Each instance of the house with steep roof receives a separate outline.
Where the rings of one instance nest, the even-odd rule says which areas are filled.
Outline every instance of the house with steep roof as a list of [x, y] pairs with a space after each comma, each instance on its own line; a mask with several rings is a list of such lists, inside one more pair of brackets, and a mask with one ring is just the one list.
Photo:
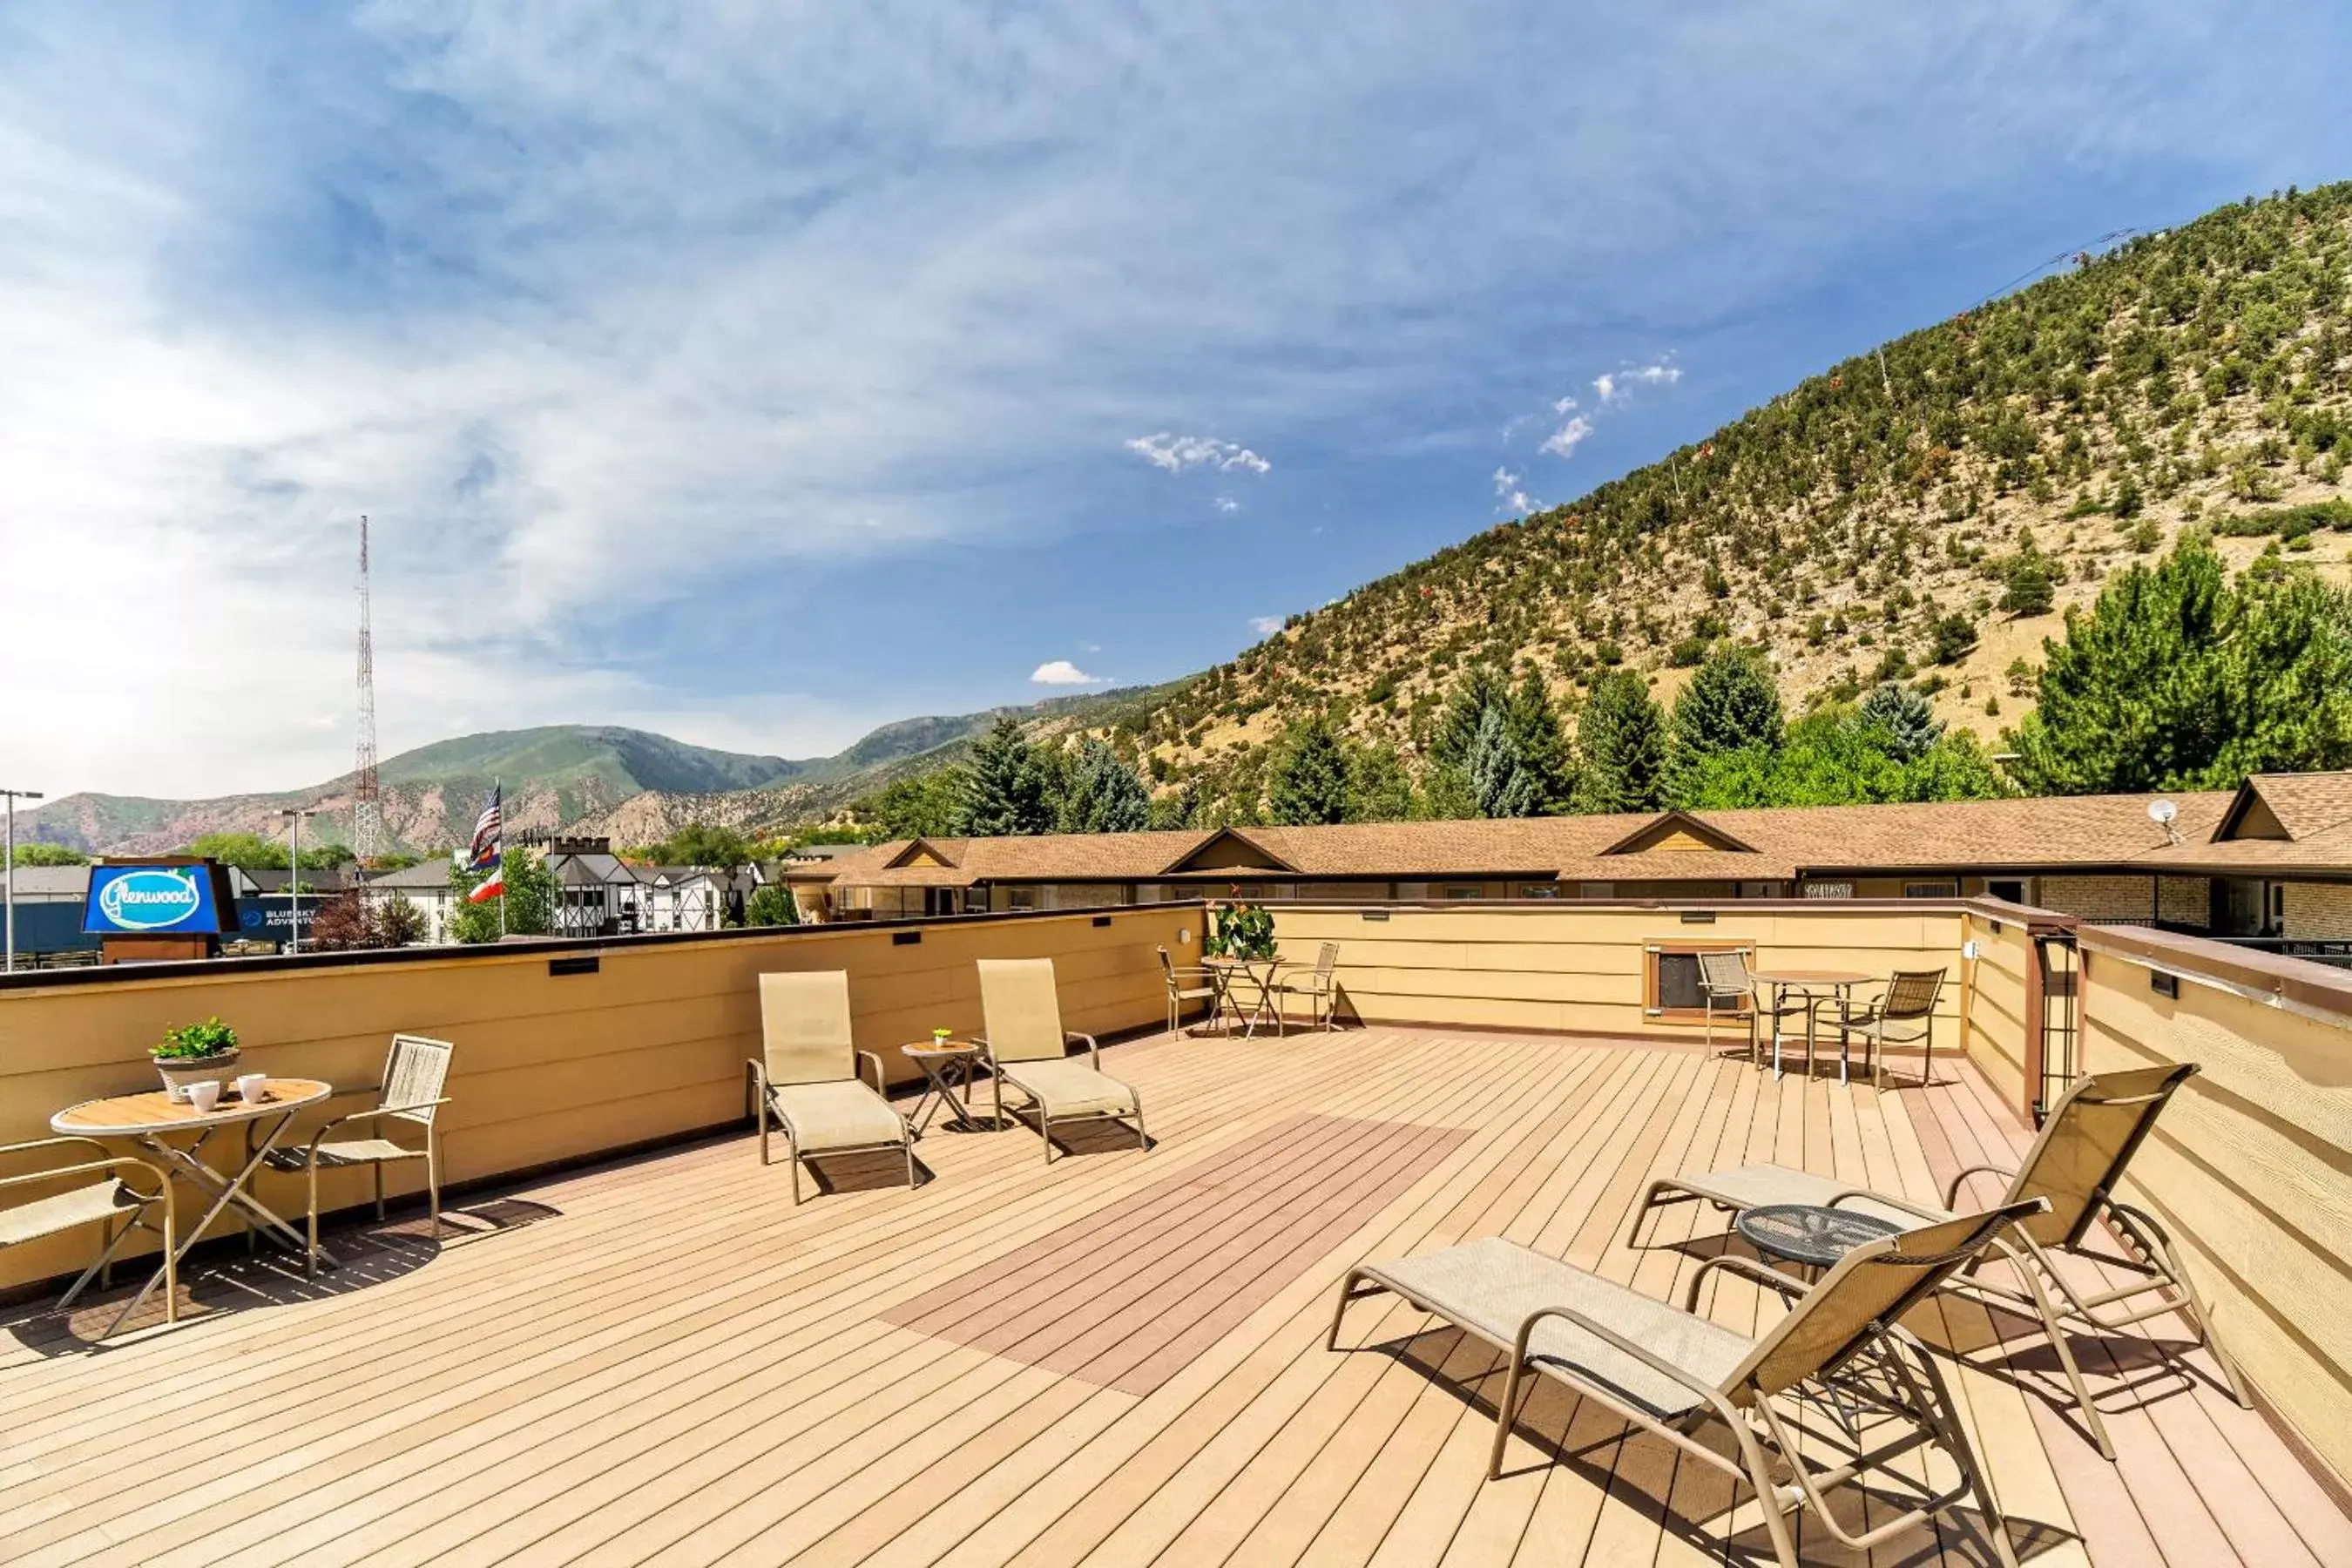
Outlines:
[[871, 846], [782, 873], [812, 919], [870, 919], [1122, 905], [1228, 892], [1252, 900], [1433, 902], [1482, 899], [2001, 898], [2102, 921], [2131, 921], [2236, 937], [2352, 941], [2352, 773], [2256, 775], [2237, 791], [2189, 793], [1308, 826], [1265, 826], [1003, 838], [922, 837]]

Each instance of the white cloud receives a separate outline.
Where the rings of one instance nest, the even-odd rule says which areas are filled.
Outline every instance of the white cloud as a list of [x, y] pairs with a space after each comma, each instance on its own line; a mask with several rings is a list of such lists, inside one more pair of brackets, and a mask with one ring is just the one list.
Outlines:
[[1612, 404], [1625, 396], [1632, 386], [1672, 384], [1679, 381], [1683, 373], [1680, 367], [1672, 363], [1670, 358], [1654, 363], [1629, 367], [1596, 377], [1591, 384], [1603, 405]]
[[1213, 503], [1218, 512], [1229, 514], [1238, 512], [1242, 508], [1240, 501], [1230, 496], [1218, 496]]
[[1086, 672], [1070, 661], [1059, 659], [1044, 663], [1037, 667], [1030, 678], [1033, 683], [1055, 686], [1077, 686], [1107, 684], [1107, 679]]
[[1502, 500], [1498, 510], [1523, 515], [1538, 509], [1538, 504], [1521, 486], [1522, 474], [1513, 472], [1505, 467], [1498, 467], [1492, 477], [1496, 495]]
[[1283, 631], [1285, 625], [1285, 617], [1280, 616], [1261, 616], [1251, 618], [1249, 624], [1253, 630], [1262, 637], [1269, 637]]
[[1580, 414], [1570, 418], [1542, 444], [1541, 451], [1565, 458], [1571, 457], [1577, 447], [1593, 433], [1594, 426], [1590, 417]]
[[1207, 437], [1177, 437], [1164, 431], [1151, 436], [1131, 438], [1123, 445], [1156, 467], [1171, 473], [1203, 465], [1218, 471], [1244, 470], [1262, 474], [1270, 470], [1270, 462], [1254, 451], [1238, 444]]
[[1563, 395], [1553, 402], [1552, 408], [1555, 415], [1564, 415], [1580, 407], [1578, 399], [1571, 395]]

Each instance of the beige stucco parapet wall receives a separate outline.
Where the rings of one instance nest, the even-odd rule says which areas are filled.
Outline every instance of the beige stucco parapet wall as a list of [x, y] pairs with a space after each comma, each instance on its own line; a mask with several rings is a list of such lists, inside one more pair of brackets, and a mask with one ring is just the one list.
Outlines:
[[[1192, 904], [1059, 915], [978, 917], [903, 928], [866, 925], [620, 938], [588, 943], [520, 942], [489, 949], [439, 949], [43, 973], [0, 981], [0, 1143], [48, 1136], [52, 1113], [88, 1099], [158, 1086], [145, 1050], [167, 1026], [217, 1015], [239, 1030], [246, 1069], [357, 1086], [376, 1082], [391, 1035], [399, 1030], [449, 1039], [456, 1047], [443, 1124], [448, 1181], [479, 1181], [732, 1124], [748, 1115], [743, 1064], [761, 1050], [756, 976], [770, 970], [846, 969], [858, 1047], [876, 1052], [899, 1081], [916, 1074], [898, 1047], [943, 1026], [968, 1037], [982, 1026], [974, 961], [985, 957], [1052, 957], [1067, 1027], [1103, 1035], [1165, 1023], [1165, 991], [1155, 947], [1197, 954], [1203, 909]], [[0, 1290], [80, 1268], [95, 1246], [89, 1231], [0, 1251]], [[352, 1170], [326, 1176], [328, 1206], [360, 1202], [369, 1176]], [[298, 1182], [265, 1175], [264, 1198], [283, 1211], [300, 1203]], [[387, 1174], [396, 1192], [415, 1191], [422, 1173], [395, 1166]], [[550, 964], [593, 960], [594, 973], [553, 973]], [[337, 1112], [373, 1104], [372, 1097], [335, 1101]], [[30, 1188], [10, 1190], [7, 1202], [41, 1195]]]
[[2084, 955], [2085, 1068], [2095, 1071], [2174, 1061], [2195, 1061], [2202, 1071], [2181, 1089], [2134, 1164], [2124, 1197], [2154, 1212], [2185, 1247], [2199, 1290], [2215, 1299], [2217, 1327], [2268, 1403], [2341, 1478], [2352, 1474], [2352, 972], [2139, 928], [2084, 928], [2078, 937]]

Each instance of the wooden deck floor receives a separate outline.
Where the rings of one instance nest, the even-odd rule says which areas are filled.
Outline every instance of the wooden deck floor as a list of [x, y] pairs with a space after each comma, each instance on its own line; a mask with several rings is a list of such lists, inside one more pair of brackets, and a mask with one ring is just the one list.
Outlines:
[[[1770, 1157], [1933, 1200], [1946, 1172], [2021, 1145], [2025, 1134], [1974, 1080], [1888, 1093], [1765, 1074], [1692, 1050], [1402, 1030], [1250, 1042], [1155, 1038], [1114, 1048], [1105, 1066], [1143, 1088], [1160, 1146], [1146, 1155], [1103, 1135], [1047, 1167], [1030, 1131], [928, 1135], [924, 1188], [887, 1186], [891, 1163], [835, 1168], [845, 1190], [793, 1209], [783, 1166], [758, 1167], [746, 1137], [612, 1165], [466, 1205], [475, 1233], [434, 1247], [414, 1220], [339, 1242], [354, 1265], [317, 1289], [267, 1265], [241, 1265], [196, 1284], [210, 1317], [94, 1354], [66, 1353], [55, 1321], [27, 1318], [0, 1347], [0, 1562], [28, 1564], [1610, 1564], [1769, 1561], [1752, 1504], [1737, 1513], [1720, 1479], [1549, 1389], [1531, 1407], [1501, 1482], [1483, 1479], [1496, 1358], [1385, 1300], [1355, 1310], [1339, 1354], [1321, 1347], [1334, 1288], [1348, 1264], [1499, 1232], [1666, 1297], [1698, 1266], [1719, 1223], [1682, 1205], [1638, 1251], [1623, 1240], [1629, 1212], [1650, 1174]], [[2108, 1466], [2047, 1397], [2049, 1358], [2023, 1340], [1957, 1382], [2028, 1562], [2287, 1568], [2352, 1563], [2352, 1526], [2265, 1426], [2200, 1380], [2143, 1365], [2131, 1345], [2095, 1347], [2123, 1461]], [[1882, 1563], [1985, 1561], [1965, 1529], [1882, 1547]], [[1952, 1308], [1924, 1326], [1964, 1345], [1995, 1337]], [[1716, 1315], [1751, 1329], [1759, 1306], [1730, 1287]], [[1816, 1531], [1807, 1561], [1845, 1562]]]

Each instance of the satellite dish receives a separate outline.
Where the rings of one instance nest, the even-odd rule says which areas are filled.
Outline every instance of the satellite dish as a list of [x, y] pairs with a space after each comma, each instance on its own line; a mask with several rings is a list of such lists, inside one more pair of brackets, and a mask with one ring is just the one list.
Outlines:
[[2168, 826], [2178, 816], [2178, 806], [2168, 799], [2160, 798], [2148, 805], [2147, 814], [2151, 820], [2161, 826]]

